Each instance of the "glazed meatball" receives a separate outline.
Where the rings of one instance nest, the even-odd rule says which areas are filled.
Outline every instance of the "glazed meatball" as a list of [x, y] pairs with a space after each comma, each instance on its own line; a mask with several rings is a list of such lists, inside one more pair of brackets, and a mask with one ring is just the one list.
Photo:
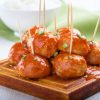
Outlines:
[[[23, 43], [26, 44], [27, 44], [28, 38], [29, 40], [29, 34], [27, 30], [23, 35], [22, 38]], [[35, 26], [29, 29], [30, 31], [31, 36], [34, 37], [36, 30], [40, 27]]]
[[[53, 33], [47, 32], [43, 32], [45, 33], [38, 33], [40, 34], [36, 33], [35, 37], [32, 42], [33, 48], [34, 46], [34, 51], [35, 53], [44, 57], [49, 58], [56, 52], [57, 48], [57, 37], [52, 34]], [[31, 46], [29, 41], [28, 46], [28, 47], [31, 52], [30, 46]]]
[[64, 79], [71, 78], [76, 78], [84, 75], [86, 71], [87, 67], [86, 61], [85, 60], [82, 56], [74, 55], [75, 54], [70, 55], [66, 53], [62, 53], [60, 54], [53, 59], [52, 61], [53, 67], [57, 75], [58, 76], [62, 78], [66, 78]]
[[[71, 29], [67, 28], [61, 28], [57, 30], [57, 31], [60, 36], [69, 35], [70, 35]], [[73, 34], [76, 35], [78, 34], [79, 36], [81, 34], [80, 31], [74, 28], [73, 30]]]
[[25, 59], [23, 59], [19, 62], [18, 67], [17, 66], [20, 75], [27, 78], [41, 78], [46, 76], [50, 74], [50, 66], [47, 60], [44, 58], [40, 56], [31, 54], [27, 54], [29, 55], [25, 55], [27, 56], [23, 58]]
[[29, 29], [29, 31], [27, 30], [23, 35], [22, 38], [23, 43], [26, 44], [27, 44], [28, 40], [30, 39], [29, 34], [29, 32], [30, 30], [30, 34], [32, 38], [34, 38], [38, 30], [44, 30], [45, 29], [45, 31], [48, 31], [46, 28], [42, 27], [35, 26]]
[[[77, 54], [83, 56], [84, 56], [89, 52], [90, 48], [87, 41], [85, 37], [80, 37], [80, 35], [76, 34], [78, 35], [74, 35], [73, 33], [72, 49], [72, 53], [75, 54]], [[69, 53], [70, 45], [70, 35], [68, 34], [64, 34], [66, 35], [61, 36], [58, 41], [58, 49], [65, 52]]]
[[90, 52], [87, 54], [86, 59], [88, 64], [95, 65], [100, 65], [100, 42], [95, 42], [97, 43], [91, 42], [89, 42], [90, 48]]
[[21, 59], [22, 55], [29, 53], [28, 52], [27, 48], [24, 46], [25, 45], [20, 42], [16, 43], [11, 47], [9, 54], [9, 62], [14, 65], [17, 65]]

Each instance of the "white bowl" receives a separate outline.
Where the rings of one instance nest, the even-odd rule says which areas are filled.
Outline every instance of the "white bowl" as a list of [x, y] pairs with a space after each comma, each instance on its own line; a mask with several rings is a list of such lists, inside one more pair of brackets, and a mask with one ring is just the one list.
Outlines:
[[[25, 10], [27, 11], [23, 10], [15, 10], [7, 9], [4, 7], [0, 7], [0, 16], [2, 20], [5, 24], [7, 26], [14, 31], [18, 32], [19, 31], [19, 27], [20, 25], [20, 30], [23, 31], [24, 31], [31, 27], [35, 25], [38, 25], [39, 23], [39, 19], [38, 21], [39, 17], [39, 11], [37, 10], [31, 11]], [[60, 6], [50, 9], [46, 10], [46, 23], [47, 23], [53, 20], [55, 16], [55, 14], [58, 14], [60, 10], [61, 4]], [[43, 15], [41, 19], [42, 22], [41, 22], [43, 25]], [[43, 14], [43, 10], [41, 13]]]

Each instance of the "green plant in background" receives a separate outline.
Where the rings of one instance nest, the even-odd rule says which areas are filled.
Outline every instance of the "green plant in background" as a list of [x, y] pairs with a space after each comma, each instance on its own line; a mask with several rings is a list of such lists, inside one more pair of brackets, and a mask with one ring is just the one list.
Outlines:
[[13, 41], [19, 41], [19, 38], [15, 36], [13, 31], [10, 29], [0, 20], [0, 37], [2, 37], [8, 40]]
[[[98, 11], [97, 13], [96, 11], [94, 15], [94, 13], [90, 13], [90, 12], [80, 8], [74, 7], [73, 8], [73, 20], [74, 28], [76, 28], [81, 31], [82, 35], [84, 35], [89, 39], [92, 37], [96, 23], [99, 15]], [[57, 15], [57, 26], [58, 28], [63, 27], [67, 27], [67, 10], [66, 5], [63, 5], [62, 7], [59, 15]], [[54, 22], [50, 22], [48, 25], [48, 29], [52, 31], [53, 29], [54, 31], [54, 24], [53, 26]], [[98, 31], [96, 35], [95, 40], [100, 40], [100, 24], [98, 30]]]
[[[96, 22], [98, 18], [99, 13], [98, 12], [94, 14], [95, 13], [91, 13], [83, 9], [75, 7], [73, 7], [73, 18], [74, 28], [76, 28], [80, 30], [82, 34], [83, 35], [84, 35], [89, 39], [92, 37], [96, 23]], [[68, 26], [67, 25], [67, 9], [64, 1], [62, 0], [61, 0], [62, 4], [61, 10], [60, 11], [58, 15], [57, 16], [57, 28], [64, 27]], [[1, 36], [9, 40], [13, 41], [17, 41], [20, 39], [17, 37], [13, 34], [14, 32], [5, 26], [1, 20], [0, 21], [0, 36]], [[47, 23], [47, 28], [52, 31], [54, 30], [54, 21]], [[95, 40], [100, 40], [100, 24], [98, 30], [98, 31], [96, 35]]]

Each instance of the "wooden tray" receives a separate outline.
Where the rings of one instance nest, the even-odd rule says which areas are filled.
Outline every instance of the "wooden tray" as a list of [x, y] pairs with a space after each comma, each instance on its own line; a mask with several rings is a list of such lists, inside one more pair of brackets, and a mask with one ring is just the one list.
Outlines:
[[21, 91], [28, 94], [41, 98], [48, 100], [82, 100], [94, 94], [100, 90], [100, 81], [95, 79], [86, 80], [85, 77], [77, 78], [79, 79], [64, 80], [60, 79], [56, 76], [50, 76], [46, 78], [42, 79], [34, 80], [29, 79], [25, 79], [19, 76], [17, 72], [13, 69], [10, 67], [9, 66], [9, 62], [7, 60], [4, 60], [0, 61], [0, 85], [2, 85], [16, 90]]

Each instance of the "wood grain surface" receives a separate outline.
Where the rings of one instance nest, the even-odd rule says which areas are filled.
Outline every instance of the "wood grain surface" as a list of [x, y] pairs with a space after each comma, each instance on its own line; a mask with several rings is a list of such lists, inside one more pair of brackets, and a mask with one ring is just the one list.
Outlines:
[[0, 61], [0, 85], [1, 85], [17, 90], [34, 96], [48, 100], [82, 100], [94, 94], [100, 90], [100, 81], [96, 79], [85, 80], [87, 79], [85, 77], [81, 77], [76, 79], [65, 80], [61, 79], [55, 75], [52, 75], [42, 79], [36, 79], [34, 80], [30, 79], [26, 79], [20, 76], [19, 75], [17, 71], [11, 67], [9, 66], [9, 62], [6, 60], [8, 59]]

